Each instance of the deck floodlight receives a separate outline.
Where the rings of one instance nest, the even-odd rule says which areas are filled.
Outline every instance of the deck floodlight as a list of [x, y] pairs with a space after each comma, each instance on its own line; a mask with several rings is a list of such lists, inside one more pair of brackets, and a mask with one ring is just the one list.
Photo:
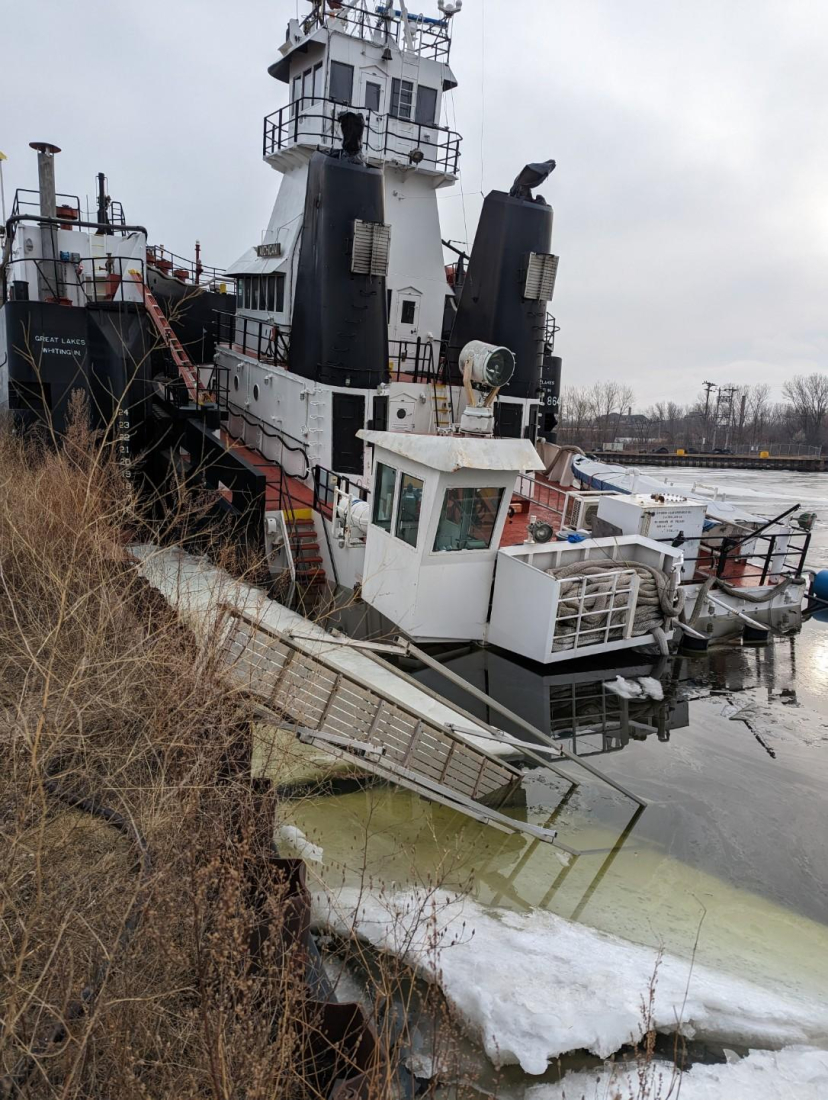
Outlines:
[[459, 363], [464, 379], [476, 386], [488, 389], [499, 389], [506, 385], [512, 377], [515, 369], [515, 356], [508, 348], [497, 346], [476, 340], [468, 342], [463, 348], [459, 357]]
[[[460, 353], [459, 360], [468, 407], [462, 413], [460, 422], [461, 430], [469, 434], [492, 436], [494, 429], [493, 405], [501, 387], [508, 383], [515, 371], [515, 356], [509, 349], [475, 340], [466, 344]], [[485, 392], [485, 397], [478, 399], [480, 391]]]

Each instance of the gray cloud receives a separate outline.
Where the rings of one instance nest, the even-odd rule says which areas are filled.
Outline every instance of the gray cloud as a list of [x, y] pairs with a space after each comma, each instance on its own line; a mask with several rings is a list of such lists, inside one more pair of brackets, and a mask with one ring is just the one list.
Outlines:
[[[770, 381], [777, 397], [790, 374], [824, 368], [828, 346], [828, 205], [823, 197], [828, 170], [828, 84], [824, 62], [828, 45], [828, 9], [814, 0], [695, 0], [468, 0], [454, 24], [453, 66], [459, 82], [447, 120], [463, 134], [463, 185], [439, 193], [444, 236], [471, 239], [484, 190], [507, 187], [523, 162], [555, 156], [559, 167], [543, 189], [556, 211], [554, 250], [562, 255], [554, 308], [562, 328], [559, 339], [567, 377], [584, 383], [611, 376], [630, 382], [640, 402], [692, 398], [703, 381]], [[287, 89], [267, 76], [296, 0], [247, 0], [232, 7], [214, 0], [148, 1], [139, 6], [80, 0], [70, 8], [54, 0], [14, 6], [7, 0], [3, 11], [4, 99], [0, 128], [8, 191], [35, 181], [32, 139], [55, 141], [65, 149], [58, 161], [59, 187], [92, 195], [95, 171], [105, 170], [129, 217], [148, 225], [154, 240], [187, 255], [199, 236], [207, 262], [228, 263], [260, 237], [280, 178], [260, 160], [262, 116], [283, 104]]]

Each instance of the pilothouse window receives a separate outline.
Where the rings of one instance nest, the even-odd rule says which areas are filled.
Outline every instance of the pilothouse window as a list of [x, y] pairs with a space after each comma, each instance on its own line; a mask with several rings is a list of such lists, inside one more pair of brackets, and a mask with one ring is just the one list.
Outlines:
[[374, 524], [390, 533], [393, 510], [396, 478], [397, 470], [382, 463], [377, 463], [374, 492], [372, 520]]
[[379, 112], [380, 108], [380, 100], [381, 88], [379, 83], [367, 82], [365, 86], [365, 100], [364, 105], [367, 109]]
[[414, 87], [413, 82], [392, 78], [392, 85], [390, 114], [401, 119], [411, 119], [412, 114], [413, 96]]
[[502, 487], [480, 488], [447, 488], [434, 543], [434, 551], [449, 551], [487, 549], [490, 545], [504, 491]]
[[435, 122], [437, 95], [436, 89], [420, 85], [417, 92], [415, 121], [422, 124], [433, 125]]
[[416, 547], [417, 542], [423, 491], [423, 481], [408, 474], [402, 474], [401, 484], [397, 514], [396, 528], [395, 532], [397, 537], [412, 547]]
[[329, 90], [330, 98], [337, 102], [350, 104], [352, 100], [354, 67], [337, 61], [331, 61], [330, 67]]

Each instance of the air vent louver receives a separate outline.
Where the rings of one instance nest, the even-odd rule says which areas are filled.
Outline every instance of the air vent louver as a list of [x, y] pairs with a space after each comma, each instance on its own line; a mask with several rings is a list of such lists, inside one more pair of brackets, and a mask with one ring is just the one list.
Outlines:
[[388, 272], [390, 245], [390, 226], [382, 223], [367, 222], [357, 219], [354, 223], [354, 233], [351, 272], [358, 274], [385, 277]]
[[550, 254], [530, 253], [524, 291], [524, 299], [549, 301], [553, 295], [558, 264], [558, 256]]

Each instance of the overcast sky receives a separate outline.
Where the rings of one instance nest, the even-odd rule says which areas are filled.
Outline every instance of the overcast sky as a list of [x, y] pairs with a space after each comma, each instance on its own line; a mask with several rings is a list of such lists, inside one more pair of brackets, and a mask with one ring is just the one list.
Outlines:
[[[786, 376], [826, 368], [828, 315], [828, 6], [823, 0], [466, 0], [454, 23], [452, 65], [460, 86], [448, 99], [449, 123], [463, 134], [462, 184], [440, 193], [444, 237], [472, 239], [484, 190], [507, 187], [524, 162], [555, 157], [559, 168], [541, 190], [556, 209], [553, 248], [561, 257], [555, 301], [566, 384], [616, 378], [631, 384], [641, 407], [660, 399], [691, 400], [703, 382], [770, 382], [777, 397]], [[118, 0], [29, 0], [28, 4], [0, 0], [0, 148], [10, 159], [4, 164], [7, 206], [15, 186], [35, 186], [36, 164], [29, 140], [50, 140], [64, 149], [57, 161], [58, 190], [93, 196], [95, 172], [104, 170], [129, 219], [148, 226], [153, 241], [188, 256], [200, 237], [205, 262], [224, 266], [261, 237], [281, 177], [261, 161], [261, 117], [285, 103], [288, 89], [268, 76], [290, 16], [308, 9], [305, 0]], [[409, 1], [410, 10], [436, 10], [436, 0]]]

